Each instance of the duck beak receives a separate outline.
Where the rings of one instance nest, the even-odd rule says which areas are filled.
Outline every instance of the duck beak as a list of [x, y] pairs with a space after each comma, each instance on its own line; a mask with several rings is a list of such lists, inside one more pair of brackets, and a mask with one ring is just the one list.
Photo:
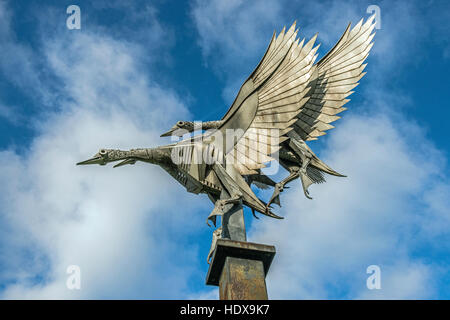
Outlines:
[[174, 125], [170, 130], [165, 133], [162, 134], [161, 137], [176, 136], [183, 136], [182, 134], [180, 135], [180, 133], [184, 133], [184, 130], [180, 128], [176, 125]]
[[119, 167], [124, 165], [131, 164], [129, 165], [134, 165], [136, 163], [136, 159], [126, 159], [121, 162], [113, 166], [113, 168]]
[[106, 164], [104, 160], [104, 158], [97, 154], [93, 158], [83, 161], [77, 163], [76, 165], [86, 165], [95, 164], [104, 165]]
[[165, 133], [161, 134], [160, 138], [161, 137], [165, 137], [172, 136], [172, 133], [178, 128], [171, 128], [170, 130]]

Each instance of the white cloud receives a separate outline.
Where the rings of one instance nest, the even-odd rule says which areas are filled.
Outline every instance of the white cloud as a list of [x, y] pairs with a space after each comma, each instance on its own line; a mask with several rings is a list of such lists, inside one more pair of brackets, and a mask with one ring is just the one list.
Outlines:
[[369, 290], [366, 288], [361, 289], [357, 299], [426, 299], [432, 297], [434, 290], [433, 276], [429, 267], [425, 265], [411, 263], [403, 264], [401, 262], [394, 265], [383, 268], [381, 280], [381, 290]]
[[[159, 168], [143, 164], [115, 169], [109, 167], [75, 167], [75, 163], [92, 155], [101, 147], [128, 148], [158, 145], [157, 136], [176, 120], [189, 117], [186, 107], [175, 93], [159, 86], [155, 77], [146, 72], [147, 53], [135, 42], [103, 33], [101, 28], [64, 37], [54, 34], [49, 40], [43, 36], [43, 57], [37, 57], [13, 38], [7, 19], [2, 19], [1, 35], [10, 48], [18, 49], [15, 78], [24, 88], [39, 83], [39, 78], [27, 77], [37, 59], [60, 80], [59, 110], [37, 124], [39, 134], [25, 153], [6, 150], [0, 152], [0, 180], [8, 182], [0, 186], [0, 253], [2, 298], [216, 298], [217, 290], [195, 292], [188, 286], [189, 277], [196, 274], [197, 244], [184, 240], [204, 229], [204, 217], [198, 218], [198, 212], [211, 209], [207, 201], [188, 194], [169, 176]], [[350, 177], [330, 180], [327, 184], [312, 187], [313, 202], [303, 198], [298, 180], [282, 197], [283, 208], [279, 212], [287, 217], [284, 221], [262, 219], [252, 225], [249, 240], [277, 245], [278, 252], [268, 278], [270, 298], [426, 298], [435, 296], [435, 281], [442, 269], [439, 261], [424, 261], [412, 254], [416, 246], [435, 242], [448, 252], [448, 233], [450, 220], [447, 195], [450, 188], [445, 172], [445, 158], [424, 136], [422, 128], [401, 115], [387, 111], [409, 103], [408, 97], [400, 97], [385, 88], [380, 89], [376, 81], [394, 77], [387, 69], [401, 66], [402, 59], [414, 45], [407, 41], [401, 49], [396, 45], [403, 34], [387, 28], [384, 36], [377, 35], [374, 55], [377, 66], [365, 79], [365, 114], [355, 114], [350, 109], [327, 139], [320, 155], [327, 163]], [[247, 66], [256, 65], [273, 29], [293, 22], [285, 20], [286, 10], [296, 11], [280, 2], [198, 1], [192, 7], [206, 61], [218, 72], [225, 75], [229, 84], [224, 94], [229, 101], [241, 81], [251, 70]], [[333, 2], [330, 10], [317, 4], [302, 8], [312, 19], [305, 27], [305, 33], [324, 29], [322, 40], [331, 46], [346, 26], [348, 16], [363, 16], [365, 8], [359, 13], [354, 5]], [[382, 272], [382, 291], [365, 289], [366, 267], [372, 264], [380, 265]], [[82, 291], [70, 291], [65, 287], [67, 266], [74, 264], [81, 266]], [[385, 21], [386, 28], [397, 19], [413, 20], [409, 14], [393, 15]], [[383, 55], [394, 49], [400, 53], [392, 59], [384, 59]], [[383, 12], [405, 12], [400, 5], [385, 11], [381, 5]], [[4, 61], [3, 72], [10, 67]], [[179, 203], [183, 203], [183, 211], [178, 210]], [[155, 41], [166, 39], [160, 34]], [[7, 62], [10, 55], [1, 55]]]
[[[422, 58], [417, 52], [418, 45], [430, 32], [432, 21], [425, 22], [418, 8], [409, 3], [381, 2], [382, 29], [377, 31], [374, 48], [368, 60], [368, 72], [354, 97], [362, 103], [357, 113], [353, 108], [354, 101], [348, 104], [349, 109], [328, 136], [321, 139], [322, 148], [317, 151], [317, 144], [310, 144], [324, 161], [349, 178], [329, 178], [326, 184], [311, 187], [313, 202], [305, 198], [298, 180], [281, 197], [283, 206], [278, 212], [287, 217], [283, 222], [264, 219], [252, 224], [249, 240], [276, 245], [278, 252], [268, 277], [268, 289], [271, 298], [428, 298], [436, 296], [436, 282], [443, 273], [442, 260], [422, 261], [423, 255], [417, 254], [417, 250], [436, 250], [444, 256], [450, 248], [445, 245], [450, 225], [447, 195], [450, 185], [446, 172], [446, 158], [426, 137], [423, 125], [415, 122], [402, 112], [413, 103], [407, 93], [392, 90], [392, 81], [401, 75], [402, 69]], [[226, 74], [227, 86], [224, 91], [225, 100], [231, 101], [245, 77], [251, 72], [249, 61], [258, 62], [269, 39], [272, 28], [280, 29], [297, 18], [301, 37], [309, 37], [318, 31], [323, 55], [339, 38], [350, 20], [353, 25], [361, 18], [370, 16], [366, 13], [367, 4], [354, 1], [297, 2], [293, 1], [262, 2], [255, 1], [233, 2], [215, 0], [211, 1], [197, 1], [193, 11], [206, 61], [213, 69]], [[366, 288], [366, 267], [373, 264], [381, 265], [384, 289], [371, 291]]]
[[29, 45], [18, 40], [14, 30], [11, 29], [11, 24], [15, 16], [8, 7], [7, 3], [2, 0], [0, 3], [0, 43], [2, 48], [2, 52], [0, 56], [0, 72], [4, 74], [8, 81], [19, 88], [27, 91], [36, 98], [46, 101], [51, 98], [51, 94], [45, 87], [41, 85], [41, 81], [42, 73], [39, 67], [41, 61]]
[[[186, 107], [171, 89], [163, 89], [145, 72], [143, 50], [137, 44], [115, 40], [103, 34], [86, 32], [68, 37], [53, 37], [45, 41], [44, 49], [46, 66], [61, 82], [59, 112], [47, 114], [47, 119], [36, 124], [39, 133], [25, 153], [19, 155], [12, 150], [0, 151], [0, 180], [9, 182], [0, 187], [0, 216], [2, 227], [0, 258], [2, 266], [1, 283], [5, 285], [2, 298], [180, 298], [192, 292], [187, 284], [191, 275], [195, 274], [193, 267], [198, 248], [197, 244], [180, 241], [206, 226], [193, 216], [195, 210], [208, 203], [188, 194], [168, 175], [159, 167], [143, 164], [115, 169], [111, 167], [77, 167], [74, 163], [92, 156], [101, 146], [126, 149], [134, 147], [152, 147], [162, 143], [157, 138], [177, 117], [190, 117]], [[81, 291], [66, 289], [66, 270], [69, 265], [79, 265], [81, 269]], [[183, 210], [177, 210], [179, 204], [173, 202], [174, 197], [184, 203]]]
[[199, 41], [206, 64], [211, 65], [214, 71], [227, 80], [227, 87], [223, 94], [225, 99], [228, 103], [233, 100], [240, 85], [257, 64], [261, 54], [265, 50], [268, 43], [267, 35], [273, 33], [273, 26], [280, 16], [282, 7], [280, 1], [262, 1], [256, 4], [251, 1], [236, 0], [230, 1], [220, 1], [216, 0], [210, 1], [198, 0], [193, 4], [192, 14], [199, 36]]
[[205, 291], [202, 291], [191, 295], [186, 298], [189, 300], [218, 300], [219, 298], [219, 293], [217, 288], [216, 288]]
[[[442, 230], [438, 233], [431, 230], [422, 229], [431, 216], [422, 214], [426, 206], [443, 207], [446, 200], [437, 196], [432, 199], [423, 198], [434, 184], [438, 184], [443, 188], [449, 188], [448, 180], [442, 180], [438, 175], [445, 167], [439, 156], [428, 156], [438, 153], [430, 142], [419, 135], [411, 134], [418, 128], [409, 129], [412, 125], [406, 122], [394, 122], [386, 116], [365, 116], [347, 115], [338, 128], [334, 130], [321, 153], [324, 161], [349, 176], [345, 178], [329, 178], [326, 184], [311, 187], [312, 201], [304, 198], [298, 181], [292, 183], [292, 187], [282, 198], [283, 208], [278, 211], [286, 217], [286, 221], [263, 221], [252, 230], [250, 238], [254, 241], [276, 245], [278, 253], [269, 277], [269, 287], [273, 298], [336, 298], [336, 291], [345, 293], [346, 297], [418, 298], [431, 297], [434, 293], [430, 281], [440, 274], [434, 269], [441, 262], [435, 261], [436, 266], [423, 264], [420, 260], [410, 257], [416, 246], [435, 237], [437, 241], [444, 232], [448, 238], [448, 214], [438, 210], [431, 210], [441, 224]], [[371, 295], [365, 292], [366, 267], [373, 264], [379, 265], [384, 276], [383, 289]], [[427, 153], [417, 152], [426, 149]]]
[[[198, 0], [195, 4], [192, 12], [200, 37], [200, 44], [206, 57], [219, 55], [225, 58], [230, 64], [231, 58], [242, 53], [243, 45], [253, 51], [242, 56], [248, 56], [261, 45], [261, 40], [266, 41], [260, 29], [267, 29], [279, 16], [281, 9], [279, 2], [273, 1], [269, 1], [255, 5], [250, 1], [237, 0], [229, 1], [206, 1]], [[226, 47], [226, 51], [222, 49]]]
[[[269, 42], [273, 31], [279, 33], [284, 26], [288, 27], [296, 20], [300, 38], [309, 38], [318, 33], [317, 43], [321, 43], [319, 59], [338, 41], [350, 21], [353, 27], [361, 18], [368, 18], [367, 7], [372, 3], [364, 3], [360, 1], [276, 1], [243, 1], [213, 0], [209, 1], [197, 0], [192, 9], [192, 13], [200, 39], [199, 44], [204, 55], [204, 62], [227, 81], [222, 95], [228, 104], [232, 102], [240, 86], [260, 60]], [[432, 19], [424, 19], [417, 8], [412, 3], [402, 2], [383, 1], [378, 3], [381, 11], [382, 25], [375, 38], [376, 44], [372, 50], [369, 64], [375, 63], [380, 72], [371, 74], [372, 81], [380, 85], [389, 85], [402, 66], [409, 66], [406, 62], [415, 63], [424, 57], [411, 54], [412, 50], [417, 49], [420, 42], [430, 34]]]

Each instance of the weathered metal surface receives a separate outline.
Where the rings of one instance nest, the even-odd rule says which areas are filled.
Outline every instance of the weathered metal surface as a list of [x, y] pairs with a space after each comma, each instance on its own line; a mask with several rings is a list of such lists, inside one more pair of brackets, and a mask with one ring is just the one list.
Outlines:
[[[243, 207], [242, 202], [233, 204], [229, 204], [224, 207], [224, 213], [222, 216], [222, 226], [216, 229], [213, 233], [212, 241], [209, 253], [207, 259], [209, 264], [212, 256], [216, 247], [217, 240], [223, 238], [231, 240], [242, 241], [246, 241], [246, 234], [244, 218]], [[230, 198], [230, 196], [226, 190], [222, 190], [220, 197], [220, 199], [225, 200]]]
[[262, 261], [263, 270], [262, 277], [264, 278], [268, 271], [276, 251], [274, 246], [241, 241], [236, 241], [224, 239], [218, 239], [216, 242], [216, 248], [213, 254], [212, 261], [209, 268], [205, 284], [218, 286], [222, 272], [226, 263], [226, 258], [231, 257], [249, 260]]
[[221, 275], [219, 283], [219, 296], [221, 300], [267, 300], [268, 296], [266, 287], [264, 269], [262, 261], [256, 260], [244, 259], [232, 257], [226, 257], [225, 263]]
[[[280, 204], [279, 196], [285, 184], [300, 177], [305, 195], [310, 198], [308, 188], [311, 184], [324, 182], [324, 173], [337, 176], [342, 176], [319, 159], [305, 143], [325, 134], [326, 130], [333, 128], [331, 123], [340, 118], [335, 115], [344, 110], [343, 106], [364, 74], [365, 62], [373, 44], [374, 15], [364, 23], [362, 19], [352, 30], [349, 25], [338, 42], [319, 62], [315, 63], [319, 45], [315, 45], [317, 34], [307, 42], [297, 39], [298, 30], [295, 23], [288, 29], [274, 35], [261, 61], [241, 87], [235, 100], [222, 120], [207, 122], [204, 129], [216, 129], [170, 145], [157, 148], [126, 151], [104, 149], [92, 158], [78, 164], [105, 164], [113, 161], [122, 160], [117, 167], [141, 161], [158, 164], [182, 184], [190, 193], [206, 193], [216, 199], [211, 221], [215, 215], [223, 215], [225, 206], [240, 201], [253, 210], [274, 218], [281, 218], [271, 212], [271, 203]], [[289, 172], [289, 176], [275, 185], [275, 190], [268, 202], [261, 201], [246, 184], [243, 176], [261, 174], [260, 169], [275, 159]], [[164, 136], [194, 131], [198, 129], [195, 123], [187, 121], [178, 121]], [[213, 155], [213, 163], [197, 162], [197, 154]], [[223, 189], [227, 191], [229, 199], [218, 199]], [[294, 154], [294, 161], [283, 159], [282, 154]], [[174, 153], [184, 160], [180, 164], [173, 159]], [[228, 167], [232, 167], [238, 174], [231, 174]], [[223, 174], [225, 164], [228, 175]], [[233, 139], [228, 140], [230, 131]], [[279, 151], [279, 157], [272, 157]], [[215, 132], [222, 138], [217, 139]]]
[[[242, 86], [234, 102], [221, 121], [207, 122], [205, 129], [216, 129], [175, 143], [155, 148], [133, 149], [129, 151], [102, 149], [90, 159], [77, 163], [81, 165], [95, 164], [104, 165], [110, 162], [121, 161], [115, 167], [133, 164], [138, 161], [159, 165], [190, 192], [207, 194], [215, 206], [208, 219], [215, 224], [217, 215], [222, 217], [223, 229], [216, 232], [216, 238], [220, 235], [231, 240], [218, 239], [206, 283], [218, 285], [220, 280], [224, 297], [234, 297], [232, 291], [237, 290], [239, 297], [247, 297], [251, 290], [261, 293], [264, 276], [258, 277], [261, 261], [265, 274], [276, 250], [234, 240], [246, 241], [242, 207], [246, 205], [252, 210], [274, 218], [281, 218], [272, 212], [271, 203], [280, 204], [279, 196], [285, 184], [300, 177], [305, 195], [310, 198], [308, 188], [311, 184], [324, 182], [324, 173], [337, 176], [342, 176], [319, 159], [304, 141], [315, 140], [333, 127], [331, 123], [339, 118], [338, 113], [345, 110], [343, 106], [364, 74], [365, 61], [373, 44], [374, 15], [365, 22], [361, 20], [353, 29], [347, 28], [339, 42], [316, 64], [318, 45], [315, 47], [316, 35], [305, 43], [298, 40], [295, 22], [287, 31], [283, 29], [278, 36], [273, 36], [266, 52], [259, 64]], [[278, 160], [282, 167], [289, 171], [289, 176], [278, 183], [267, 179], [259, 179], [254, 176], [263, 176], [261, 169], [273, 160]], [[268, 202], [259, 199], [249, 185], [254, 181], [265, 187], [274, 187], [274, 192]], [[162, 136], [178, 135], [182, 128], [190, 132], [198, 129], [193, 122], [180, 121]], [[207, 162], [202, 158], [205, 154], [210, 156]], [[239, 282], [244, 289], [239, 289]]]
[[[244, 218], [243, 207], [241, 203], [238, 203], [233, 205], [229, 205], [222, 217], [222, 229], [221, 238], [239, 241], [246, 241], [246, 232]], [[229, 197], [226, 192], [222, 190], [221, 199], [225, 199]]]
[[[274, 35], [263, 58], [249, 78], [244, 83], [243, 88], [253, 79], [254, 87], [258, 94], [258, 106], [249, 128], [236, 145], [235, 152], [227, 153], [227, 161], [233, 162], [242, 175], [255, 175], [265, 162], [273, 161], [269, 158], [280, 148], [277, 161], [288, 171], [290, 175], [275, 185], [275, 189], [267, 204], [267, 208], [273, 203], [280, 205], [280, 195], [285, 185], [295, 179], [300, 178], [305, 196], [311, 199], [308, 189], [311, 184], [325, 182], [324, 173], [341, 177], [345, 176], [332, 169], [317, 157], [304, 141], [316, 140], [334, 126], [330, 124], [339, 119], [338, 114], [345, 110], [344, 105], [349, 101], [348, 97], [364, 75], [365, 62], [373, 45], [375, 14], [364, 23], [362, 18], [352, 30], [350, 23], [337, 43], [318, 63], [310, 66], [310, 62], [315, 60], [318, 46], [314, 47], [316, 36], [305, 44], [296, 40], [295, 22], [288, 31], [283, 30], [278, 36]], [[280, 129], [279, 143], [275, 145], [268, 143], [261, 143], [262, 132], [273, 128]], [[231, 118], [240, 104], [244, 105], [242, 98], [252, 93], [241, 89], [235, 101], [222, 120]], [[223, 130], [225, 121], [209, 121], [204, 123], [205, 128]], [[182, 121], [180, 128], [191, 131], [192, 123]], [[250, 138], [249, 133], [256, 130], [256, 138]], [[256, 157], [249, 156], [251, 150]], [[254, 141], [259, 141], [255, 148]], [[286, 50], [290, 53], [285, 55]]]

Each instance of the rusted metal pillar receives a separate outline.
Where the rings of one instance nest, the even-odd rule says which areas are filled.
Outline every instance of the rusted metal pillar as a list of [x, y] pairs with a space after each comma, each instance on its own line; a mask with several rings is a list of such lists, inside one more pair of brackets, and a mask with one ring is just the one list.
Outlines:
[[[217, 240], [215, 248], [207, 275], [206, 284], [211, 285], [219, 286], [219, 295], [221, 300], [267, 300], [268, 296], [266, 286], [265, 277], [275, 254], [275, 247], [261, 244], [247, 242], [244, 218], [243, 208], [242, 204], [228, 205], [225, 210], [226, 211], [222, 218], [222, 238]], [[221, 194], [221, 199], [225, 199], [230, 196], [224, 189]], [[231, 170], [227, 166], [227, 172], [231, 175], [236, 174], [236, 170]]]
[[262, 261], [230, 257], [226, 257], [225, 263], [221, 275], [219, 282], [219, 295], [221, 300], [244, 300], [248, 299], [257, 300], [267, 300], [268, 298]]
[[267, 245], [226, 239], [218, 239], [206, 280], [206, 284], [219, 286], [219, 295], [221, 300], [264, 300], [268, 299], [265, 278], [275, 254], [275, 247]]
[[[245, 228], [243, 208], [242, 204], [231, 204], [225, 207], [226, 212], [222, 218], [222, 238], [233, 240], [242, 241], [246, 241], [246, 232]], [[224, 189], [221, 194], [221, 199], [225, 199], [229, 197], [228, 193]]]

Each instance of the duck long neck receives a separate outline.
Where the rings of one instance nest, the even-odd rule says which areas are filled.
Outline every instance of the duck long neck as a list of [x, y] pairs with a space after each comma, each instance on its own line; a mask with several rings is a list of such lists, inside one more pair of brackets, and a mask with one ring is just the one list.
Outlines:
[[112, 161], [128, 159], [133, 159], [150, 163], [159, 165], [169, 163], [171, 162], [170, 149], [166, 148], [156, 147], [158, 148], [140, 148], [128, 150], [111, 150], [108, 154], [108, 160]]
[[222, 121], [220, 120], [216, 121], [209, 121], [203, 122], [201, 123], [203, 131], [204, 130], [215, 129], [219, 128], [222, 123]]

